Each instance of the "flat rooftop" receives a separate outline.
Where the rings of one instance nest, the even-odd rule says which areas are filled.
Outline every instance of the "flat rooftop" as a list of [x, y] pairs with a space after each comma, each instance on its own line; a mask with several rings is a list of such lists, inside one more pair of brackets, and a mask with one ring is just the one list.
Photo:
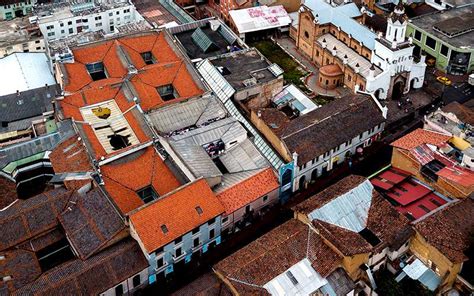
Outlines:
[[30, 40], [38, 39], [43, 38], [41, 34], [38, 27], [30, 24], [27, 18], [17, 18], [7, 21], [0, 21], [0, 47], [4, 47], [20, 43], [26, 42]]
[[237, 43], [237, 38], [231, 30], [218, 20], [204, 21], [200, 21], [171, 29], [172, 33], [176, 31], [173, 35], [177, 38], [185, 50], [188, 56], [192, 59], [200, 58], [204, 59], [208, 57], [215, 56], [230, 52], [230, 47], [236, 45], [240, 47]]
[[441, 207], [454, 201], [453, 200], [436, 192], [431, 188], [423, 184], [414, 178], [411, 177], [408, 173], [392, 167], [371, 178], [371, 183], [394, 205], [398, 212], [402, 213], [411, 220], [417, 220], [424, 216], [432, 213]]
[[414, 26], [419, 28], [447, 43], [458, 48], [474, 50], [474, 3], [460, 8], [456, 8], [424, 15], [411, 19], [410, 21]]
[[71, 18], [77, 16], [81, 16], [108, 10], [111, 9], [132, 5], [128, 0], [109, 0], [93, 1], [79, 0], [74, 2], [64, 1], [41, 5], [35, 9], [35, 14], [38, 18], [38, 23], [44, 23]]
[[220, 71], [223, 76], [231, 85], [235, 90], [241, 90], [256, 84], [265, 83], [277, 78], [269, 69], [272, 65], [255, 49], [251, 49], [249, 50], [244, 50], [227, 55], [223, 55], [211, 60], [211, 63]]

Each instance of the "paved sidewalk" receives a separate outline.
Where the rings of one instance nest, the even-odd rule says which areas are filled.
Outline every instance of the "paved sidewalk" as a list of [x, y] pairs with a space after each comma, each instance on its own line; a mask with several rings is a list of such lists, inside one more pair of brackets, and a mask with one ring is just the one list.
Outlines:
[[286, 37], [276, 39], [276, 43], [304, 68], [311, 73], [305, 80], [306, 86], [316, 94], [333, 97], [340, 97], [349, 93], [351, 91], [342, 87], [331, 90], [326, 89], [318, 86], [318, 80], [319, 70], [309, 58], [301, 53], [296, 47], [295, 43], [293, 39]]

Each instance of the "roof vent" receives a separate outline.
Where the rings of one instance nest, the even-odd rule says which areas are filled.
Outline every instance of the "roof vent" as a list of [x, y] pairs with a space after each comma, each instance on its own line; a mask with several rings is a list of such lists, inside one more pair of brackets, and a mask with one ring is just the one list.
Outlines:
[[6, 282], [12, 280], [12, 277], [8, 275], [9, 276], [5, 276], [2, 278], [3, 282]]

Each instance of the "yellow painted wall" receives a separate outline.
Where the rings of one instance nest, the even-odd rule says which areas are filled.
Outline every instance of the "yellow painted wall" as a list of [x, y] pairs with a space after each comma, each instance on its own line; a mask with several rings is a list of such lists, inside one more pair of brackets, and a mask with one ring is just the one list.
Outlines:
[[363, 272], [360, 268], [360, 266], [364, 264], [368, 264], [369, 258], [369, 253], [362, 253], [364, 254], [359, 254], [352, 256], [345, 256], [343, 259], [342, 264], [344, 268], [348, 274], [353, 280], [357, 280], [362, 278], [365, 276]]
[[452, 286], [455, 280], [458, 273], [460, 272], [462, 265], [461, 263], [453, 263], [447, 258], [438, 250], [427, 242], [417, 231], [414, 237], [411, 241], [409, 248], [411, 252], [417, 256], [422, 261], [429, 266], [429, 261], [433, 262], [436, 266], [437, 270], [432, 269], [437, 272], [442, 279], [442, 283], [440, 286], [440, 290], [443, 290], [447, 288]]

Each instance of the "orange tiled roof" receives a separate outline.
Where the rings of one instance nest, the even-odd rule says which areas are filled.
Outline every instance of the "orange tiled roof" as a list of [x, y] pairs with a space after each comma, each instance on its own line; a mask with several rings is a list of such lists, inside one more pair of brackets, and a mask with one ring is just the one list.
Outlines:
[[85, 172], [92, 171], [93, 169], [88, 156], [86, 149], [83, 144], [82, 141], [78, 140], [78, 135], [73, 135], [68, 139], [64, 141], [54, 148], [49, 156], [53, 169], [55, 173], [78, 172]]
[[[165, 197], [154, 202], [132, 214], [130, 218], [132, 224], [144, 246], [145, 250], [150, 253], [163, 246], [209, 220], [223, 213], [224, 209], [204, 179], [200, 179], [192, 183], [186, 185]], [[168, 232], [165, 234], [162, 230], [162, 225], [166, 225]], [[202, 214], [198, 214], [196, 207], [202, 208]]]
[[[72, 118], [77, 121], [83, 121], [83, 116], [81, 115], [80, 108], [113, 99], [117, 104], [122, 112], [125, 112], [136, 104], [127, 100], [124, 94], [120, 89], [120, 87], [108, 85], [99, 89], [92, 88], [86, 89], [66, 97], [59, 102], [64, 118]], [[94, 153], [94, 157], [98, 159], [102, 156], [108, 155], [95, 134], [93, 128], [89, 125], [85, 124], [81, 124], [81, 126]], [[123, 115], [140, 142], [141, 143], [150, 140], [149, 136], [145, 134], [140, 125], [139, 121], [130, 111]]]
[[[93, 44], [75, 49], [73, 51], [75, 62], [70, 64], [64, 64], [67, 75], [65, 90], [73, 93], [85, 88], [97, 88], [109, 84], [121, 82], [127, 74], [126, 64], [122, 62], [119, 56], [119, 46], [123, 49], [128, 57], [139, 72], [136, 76], [132, 78], [133, 85], [136, 89], [143, 109], [147, 110], [165, 103], [156, 91], [156, 87], [172, 83], [180, 97], [172, 101], [179, 101], [203, 93], [187, 69], [185, 62], [176, 54], [165, 38], [165, 33], [155, 33], [139, 36], [126, 37], [98, 44]], [[103, 62], [108, 78], [93, 82], [87, 71], [85, 64]], [[156, 64], [146, 65], [140, 54], [145, 52], [151, 52], [156, 60]]]
[[403, 149], [410, 150], [417, 147], [422, 144], [429, 144], [438, 146], [448, 141], [451, 137], [446, 135], [426, 130], [420, 128], [416, 130], [391, 143], [392, 146]]
[[180, 186], [179, 182], [171, 171], [161, 159], [153, 147], [148, 147], [116, 161], [105, 165], [101, 166], [101, 172], [105, 183], [104, 187], [114, 201], [123, 213], [128, 213], [144, 204], [135, 191], [137, 191], [147, 186], [152, 185], [157, 194], [164, 195]]
[[230, 214], [274, 190], [279, 188], [278, 180], [271, 168], [268, 168], [235, 185], [218, 194], [217, 197], [224, 207], [226, 215]]

